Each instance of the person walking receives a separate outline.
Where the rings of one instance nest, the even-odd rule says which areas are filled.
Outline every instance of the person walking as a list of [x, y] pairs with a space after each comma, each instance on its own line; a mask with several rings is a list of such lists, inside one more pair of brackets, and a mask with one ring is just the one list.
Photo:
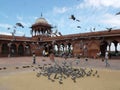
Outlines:
[[33, 64], [36, 64], [36, 56], [34, 52], [33, 53]]
[[51, 62], [53, 66], [55, 65], [59, 66], [57, 60], [56, 62], [53, 50], [50, 50], [49, 54], [50, 53], [49, 57]]
[[105, 66], [107, 67], [111, 65], [108, 63], [109, 56], [107, 51], [106, 50], [105, 57]]
[[49, 57], [52, 62], [55, 62], [54, 55], [53, 51], [52, 53], [51, 51]]

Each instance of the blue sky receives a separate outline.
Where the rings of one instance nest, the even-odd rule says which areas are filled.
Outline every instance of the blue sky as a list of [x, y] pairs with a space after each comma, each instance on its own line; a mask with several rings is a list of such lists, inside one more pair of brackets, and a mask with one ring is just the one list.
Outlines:
[[[12, 27], [18, 22], [22, 23], [25, 27], [26, 28], [23, 28], [17, 27], [15, 36], [16, 35], [23, 36], [23, 35], [27, 36], [31, 36], [30, 33], [30, 28], [32, 24], [34, 24], [37, 18], [41, 17], [41, 12], [43, 15], [43, 16], [48, 22], [50, 24], [53, 26], [57, 26], [57, 30], [61, 32], [63, 35], [70, 34], [81, 33], [93, 31], [93, 29], [94, 27], [96, 32], [97, 31], [106, 30], [106, 28], [113, 27], [116, 29], [120, 28], [120, 15], [115, 15], [116, 13], [120, 11], [120, 0], [0, 0], [0, 34], [5, 34], [10, 35], [14, 28]], [[78, 20], [79, 18], [80, 22], [74, 21], [68, 18], [73, 14]], [[77, 28], [77, 26], [81, 26], [81, 28]], [[10, 27], [11, 28], [10, 30], [6, 29]], [[52, 30], [55, 31], [55, 29]]]

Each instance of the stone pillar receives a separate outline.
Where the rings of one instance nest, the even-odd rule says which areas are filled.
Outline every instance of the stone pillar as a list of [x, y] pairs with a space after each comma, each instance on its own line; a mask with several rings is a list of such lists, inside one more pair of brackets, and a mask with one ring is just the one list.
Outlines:
[[117, 48], [118, 42], [114, 42], [115, 48], [115, 53], [119, 52], [117, 50]]
[[57, 45], [58, 51], [58, 55], [60, 52], [60, 47], [61, 46]]
[[109, 40], [108, 43], [109, 51], [107, 52], [111, 52], [111, 42]]

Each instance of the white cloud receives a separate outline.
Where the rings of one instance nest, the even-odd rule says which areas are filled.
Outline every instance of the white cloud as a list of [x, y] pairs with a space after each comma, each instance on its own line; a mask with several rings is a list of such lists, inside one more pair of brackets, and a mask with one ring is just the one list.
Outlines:
[[0, 32], [1, 35], [11, 35], [11, 33], [5, 32]]
[[66, 12], [70, 9], [66, 7], [62, 7], [60, 8], [56, 7], [52, 10], [56, 13], [60, 13], [61, 14]]
[[0, 12], [0, 16], [5, 17], [3, 18], [8, 18], [8, 15], [4, 14], [6, 13]]
[[91, 7], [99, 7], [97, 8], [107, 7], [120, 8], [120, 0], [85, 0], [76, 7], [78, 8]]
[[[27, 22], [27, 24], [24, 20], [23, 22], [24, 18], [23, 20], [24, 17], [20, 16], [15, 17], [17, 18], [17, 22], [15, 23], [20, 23], [25, 27], [29, 27], [30, 23], [31, 22]], [[34, 16], [33, 18], [35, 18]]]
[[120, 8], [120, 0], [101, 0], [101, 2], [102, 6], [109, 7], [110, 6], [116, 8]]
[[24, 34], [24, 32], [20, 31], [17, 30], [16, 33], [16, 35], [23, 36]]
[[9, 24], [6, 24], [0, 23], [0, 27], [3, 28], [8, 29], [6, 28], [11, 28], [13, 26]]
[[[39, 18], [40, 17], [35, 16], [31, 17], [35, 20]], [[30, 19], [31, 19], [31, 18], [30, 17]]]
[[100, 22], [106, 24], [113, 26], [120, 26], [120, 16], [119, 15], [117, 16], [110, 14], [107, 14], [103, 15], [102, 20], [101, 18]]
[[23, 18], [24, 17], [20, 16], [15, 17], [20, 21], [24, 20], [23, 19]]

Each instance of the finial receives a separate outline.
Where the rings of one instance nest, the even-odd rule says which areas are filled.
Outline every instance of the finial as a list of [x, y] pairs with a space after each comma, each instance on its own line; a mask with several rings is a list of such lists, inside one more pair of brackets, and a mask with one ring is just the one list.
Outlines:
[[43, 16], [41, 12], [41, 18]]

